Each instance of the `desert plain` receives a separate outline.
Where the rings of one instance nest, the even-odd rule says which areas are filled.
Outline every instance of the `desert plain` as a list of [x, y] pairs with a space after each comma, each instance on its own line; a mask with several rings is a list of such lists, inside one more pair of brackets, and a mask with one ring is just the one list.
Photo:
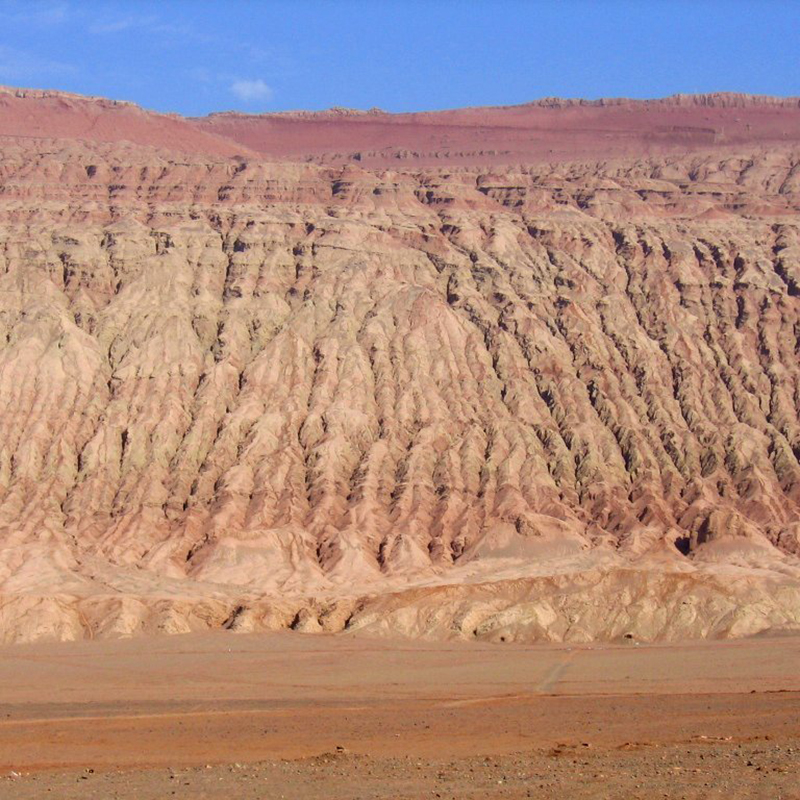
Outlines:
[[401, 798], [574, 797], [795, 798], [800, 796], [800, 636], [658, 645], [504, 645], [402, 642], [343, 635], [245, 634], [218, 633], [159, 638], [5, 647], [0, 658], [0, 796], [11, 798], [226, 798]]

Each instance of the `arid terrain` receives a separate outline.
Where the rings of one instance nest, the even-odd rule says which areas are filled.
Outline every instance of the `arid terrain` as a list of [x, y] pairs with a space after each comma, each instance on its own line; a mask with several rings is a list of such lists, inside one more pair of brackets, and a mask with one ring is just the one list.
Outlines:
[[458, 165], [501, 165], [645, 157], [713, 150], [718, 153], [750, 146], [795, 144], [800, 136], [799, 98], [769, 98], [727, 93], [712, 95], [680, 95], [658, 100], [638, 101], [615, 99], [593, 101], [549, 98], [518, 106], [458, 109], [421, 113], [391, 114], [375, 109], [364, 111], [336, 107], [324, 112], [295, 112], [256, 115], [221, 113], [193, 121], [202, 131], [224, 137], [267, 157], [329, 163], [358, 163], [366, 166], [399, 169], [415, 166]]
[[46, 91], [0, 90], [0, 798], [190, 798], [800, 798], [800, 105], [797, 99], [722, 94], [635, 101], [546, 100], [517, 107], [397, 115], [341, 109], [256, 116], [224, 113], [197, 120], [150, 112], [126, 103]]
[[[521, 107], [409, 115], [332, 112], [191, 120], [148, 112], [129, 104], [50, 92], [4, 90], [0, 92], [0, 640], [8, 643], [225, 629], [358, 632], [435, 640], [532, 641], [650, 641], [742, 636], [800, 628], [800, 107], [797, 100], [714, 94], [653, 101], [545, 101]], [[353, 158], [378, 120], [386, 147], [432, 144], [439, 167], [421, 157]], [[480, 154], [484, 136], [529, 142], [502, 166]], [[454, 124], [467, 160], [442, 147]]]
[[42, 798], [252, 798], [566, 798], [800, 798], [800, 639], [792, 637], [669, 645], [518, 645], [394, 643], [349, 635], [300, 636], [289, 633], [232, 636], [221, 633], [106, 642], [20, 645], [0, 649], [0, 797], [18, 800]]

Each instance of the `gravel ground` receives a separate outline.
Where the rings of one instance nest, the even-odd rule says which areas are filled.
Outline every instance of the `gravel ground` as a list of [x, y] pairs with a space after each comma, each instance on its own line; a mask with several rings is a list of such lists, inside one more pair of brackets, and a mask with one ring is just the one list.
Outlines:
[[170, 797], [200, 799], [294, 798], [335, 800], [437, 798], [575, 798], [677, 799], [692, 800], [703, 798], [793, 800], [800, 797], [800, 742], [778, 744], [768, 740], [746, 743], [703, 741], [680, 746], [627, 746], [599, 751], [589, 746], [569, 746], [505, 756], [438, 760], [411, 758], [376, 758], [336, 752], [306, 759], [190, 768], [100, 772], [90, 769], [5, 776], [0, 785], [0, 797], [21, 800], [55, 797], [65, 800], [153, 800]]

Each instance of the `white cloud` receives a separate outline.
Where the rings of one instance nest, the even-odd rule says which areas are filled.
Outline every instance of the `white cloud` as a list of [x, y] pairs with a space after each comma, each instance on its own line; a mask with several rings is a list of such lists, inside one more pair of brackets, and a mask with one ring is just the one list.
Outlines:
[[260, 101], [267, 101], [272, 98], [273, 93], [272, 89], [261, 79], [255, 79], [253, 80], [237, 80], [232, 83], [230, 90], [237, 98], [246, 103], [250, 103]]
[[145, 29], [150, 29], [158, 25], [158, 21], [157, 17], [151, 15], [142, 17], [137, 16], [115, 17], [117, 18], [109, 17], [97, 21], [90, 25], [88, 29], [90, 33], [100, 35], [107, 35], [120, 33], [134, 28]]
[[180, 39], [185, 43], [208, 44], [214, 42], [214, 38], [195, 30], [191, 23], [178, 20], [165, 22], [162, 17], [156, 14], [140, 15], [121, 15], [105, 14], [89, 24], [87, 29], [90, 34], [101, 36], [112, 36], [118, 34], [127, 34], [144, 32], [150, 35], [157, 35], [163, 38]]

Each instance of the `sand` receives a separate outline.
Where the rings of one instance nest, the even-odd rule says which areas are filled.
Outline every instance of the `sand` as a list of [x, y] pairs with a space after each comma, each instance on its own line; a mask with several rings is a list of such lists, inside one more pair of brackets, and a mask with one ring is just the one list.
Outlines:
[[800, 637], [781, 637], [677, 645], [561, 646], [427, 644], [324, 635], [219, 635], [17, 646], [0, 651], [0, 797], [37, 798], [54, 791], [58, 797], [231, 797], [483, 797], [717, 797], [792, 797], [800, 752]]

